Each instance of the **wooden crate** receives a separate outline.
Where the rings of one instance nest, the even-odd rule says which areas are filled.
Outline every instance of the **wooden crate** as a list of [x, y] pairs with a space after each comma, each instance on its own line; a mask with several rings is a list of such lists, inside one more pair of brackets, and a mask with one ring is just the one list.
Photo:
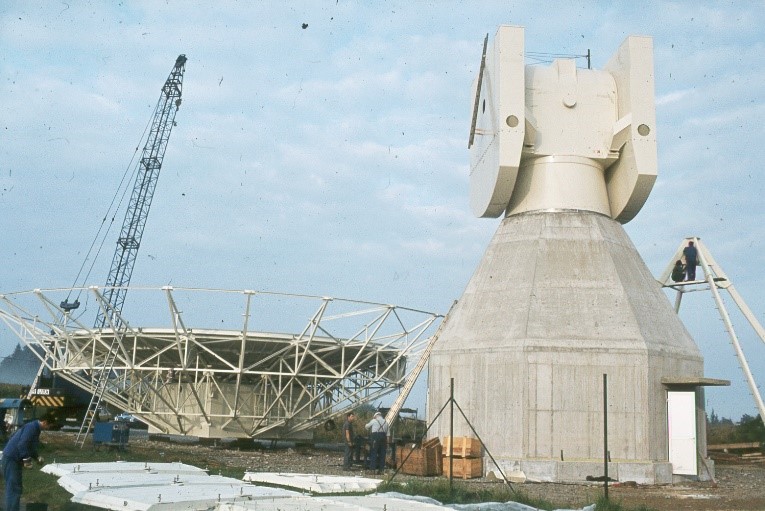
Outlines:
[[[482, 477], [483, 473], [483, 458], [460, 458], [454, 457], [452, 460], [454, 475], [455, 478], [469, 479]], [[443, 465], [443, 475], [449, 478], [450, 460], [448, 456], [444, 456], [442, 461]]]
[[[467, 437], [454, 437], [454, 445], [452, 455], [456, 458], [477, 458], [482, 456], [480, 442], [477, 438]], [[450, 452], [451, 437], [444, 437], [443, 446], [443, 452], [444, 456], [449, 456]]]
[[397, 462], [397, 466], [402, 473], [406, 474], [424, 476], [436, 476], [442, 474], [442, 451], [439, 439], [435, 438], [424, 442], [420, 446], [413, 444], [407, 444], [398, 448], [396, 454]]

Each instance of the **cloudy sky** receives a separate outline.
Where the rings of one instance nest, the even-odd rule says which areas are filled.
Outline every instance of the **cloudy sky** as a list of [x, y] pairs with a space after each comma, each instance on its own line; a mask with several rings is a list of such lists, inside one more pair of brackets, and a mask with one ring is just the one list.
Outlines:
[[[85, 281], [75, 279], [151, 116], [162, 85], [179, 54], [188, 56], [181, 109], [176, 119], [133, 278], [133, 284], [270, 290], [363, 299], [444, 313], [465, 287], [500, 220], [474, 219], [468, 208], [468, 139], [472, 81], [478, 69], [483, 38], [501, 23], [525, 26], [527, 52], [584, 56], [591, 49], [593, 68], [601, 68], [628, 34], [654, 37], [659, 178], [643, 211], [625, 227], [651, 270], [660, 275], [684, 236], [700, 235], [760, 320], [765, 310], [763, 262], [765, 120], [765, 2], [683, 2], [397, 1], [215, 2], [167, 1], [42, 2], [5, 0], [0, 13], [0, 292], [104, 283], [123, 214], [118, 214], [104, 250]], [[707, 376], [732, 380], [732, 388], [708, 391], [708, 408], [734, 418], [756, 411], [709, 293], [696, 293], [685, 300], [681, 315], [705, 355]], [[759, 383], [765, 380], [765, 348], [740, 317], [732, 316]], [[17, 341], [5, 328], [0, 329], [0, 357], [10, 353]]]

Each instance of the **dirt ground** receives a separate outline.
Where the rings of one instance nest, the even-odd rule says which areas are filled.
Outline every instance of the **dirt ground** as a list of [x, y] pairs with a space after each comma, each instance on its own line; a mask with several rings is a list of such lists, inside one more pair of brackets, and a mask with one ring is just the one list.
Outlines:
[[[716, 483], [690, 483], [656, 486], [613, 484], [609, 490], [610, 498], [625, 507], [635, 509], [641, 506], [658, 511], [742, 511], [765, 510], [765, 466], [761, 464], [730, 464], [730, 459], [724, 464], [718, 462], [716, 468]], [[128, 449], [132, 459], [144, 457], [148, 460], [174, 461], [182, 458], [198, 460], [196, 465], [207, 468], [212, 473], [245, 467], [252, 471], [267, 472], [274, 471], [318, 473], [332, 475], [349, 475], [341, 468], [342, 454], [340, 450], [307, 447], [241, 448], [233, 444], [219, 445], [204, 445], [153, 439], [139, 433], [132, 434]], [[562, 507], [579, 508], [595, 502], [603, 492], [602, 483], [574, 484], [526, 483], [513, 486], [532, 497], [540, 498]], [[72, 434], [56, 432], [53, 443], [72, 441], [59, 436]], [[502, 483], [476, 479], [469, 483], [489, 485]], [[373, 477], [359, 467], [352, 473]], [[411, 477], [398, 475], [395, 480], [402, 482]], [[390, 477], [392, 471], [385, 476]]]
[[[752, 465], [718, 465], [716, 471], [716, 483], [693, 483], [653, 486], [615, 484], [609, 488], [609, 497], [614, 501], [631, 508], [642, 506], [659, 511], [678, 511], [682, 510], [705, 511], [738, 511], [765, 510], [765, 467]], [[530, 495], [542, 497], [554, 502], [593, 502], [603, 491], [602, 486], [568, 485], [545, 483], [547, 484], [526, 484], [519, 486]]]

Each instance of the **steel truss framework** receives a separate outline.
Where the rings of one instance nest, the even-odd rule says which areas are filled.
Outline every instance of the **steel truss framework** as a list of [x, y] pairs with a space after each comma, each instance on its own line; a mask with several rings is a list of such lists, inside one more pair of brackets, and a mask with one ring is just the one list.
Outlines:
[[[765, 344], [765, 330], [734, 286], [732, 282], [722, 268], [713, 257], [711, 253], [698, 237], [688, 237], [683, 240], [662, 274], [658, 280], [663, 287], [673, 289], [677, 292], [675, 300], [675, 311], [679, 313], [683, 295], [689, 292], [710, 290], [717, 309], [723, 322], [761, 419], [765, 422], [765, 405], [735, 330], [727, 308], [722, 298], [720, 291], [727, 291], [760, 340]], [[674, 282], [671, 278], [672, 271], [676, 261], [684, 261], [683, 251], [689, 242], [694, 242], [698, 252], [698, 266], [702, 268], [703, 277], [693, 281], [686, 281]]]
[[[178, 288], [130, 288], [140, 315], [161, 313], [158, 327], [138, 327], [126, 317], [131, 311], [116, 312], [104, 297], [104, 288], [88, 287], [89, 304], [77, 315], [60, 307], [58, 298], [78, 289], [37, 290], [0, 295], [0, 318], [25, 344], [30, 345], [51, 371], [91, 392], [95, 389], [91, 376], [108, 360], [112, 343], [117, 351], [103, 399], [112, 406], [130, 412], [160, 432], [211, 437], [295, 438], [332, 416], [377, 399], [401, 386], [419, 358], [442, 315], [389, 305], [334, 298], [243, 290], [239, 291]], [[307, 313], [309, 318], [292, 322], [295, 333], [270, 333], [261, 327], [285, 321], [272, 319], [277, 307], [279, 316]], [[102, 314], [114, 322], [104, 328], [88, 327], [87, 315]], [[192, 322], [210, 324], [222, 315], [225, 328], [191, 328]], [[183, 313], [181, 306], [192, 308], [193, 314]]]

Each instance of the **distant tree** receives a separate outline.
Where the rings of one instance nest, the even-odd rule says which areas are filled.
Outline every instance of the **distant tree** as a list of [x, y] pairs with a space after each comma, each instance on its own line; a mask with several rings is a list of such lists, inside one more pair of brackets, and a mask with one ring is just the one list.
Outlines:
[[743, 442], [765, 442], [765, 427], [760, 416], [751, 416], [744, 414], [738, 424], [737, 431], [738, 441]]
[[751, 416], [745, 413], [737, 423], [728, 418], [721, 418], [713, 412], [709, 416], [707, 422], [707, 440], [708, 444], [720, 444], [743, 443], [756, 442], [765, 443], [765, 427], [759, 415]]
[[27, 346], [16, 345], [15, 349], [11, 354], [0, 360], [0, 383], [7, 383], [27, 385], [31, 384], [35, 376], [40, 365], [40, 361], [36, 354]]
[[19, 398], [24, 394], [22, 385], [4, 383], [0, 383], [0, 398]]

